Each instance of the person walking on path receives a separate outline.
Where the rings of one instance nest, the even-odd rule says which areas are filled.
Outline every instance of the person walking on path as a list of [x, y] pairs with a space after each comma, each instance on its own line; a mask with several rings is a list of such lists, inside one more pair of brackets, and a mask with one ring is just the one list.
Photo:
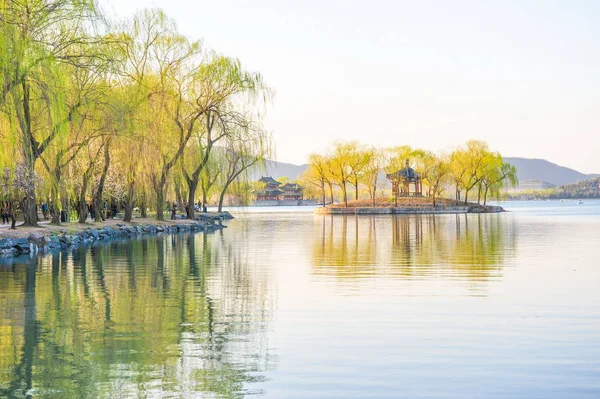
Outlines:
[[48, 204], [45, 202], [43, 202], [41, 208], [42, 208], [42, 212], [43, 214], [44, 220], [47, 220], [48, 218]]
[[2, 223], [2, 224], [6, 224], [9, 223], [9, 213], [8, 206], [5, 204], [4, 204], [1, 211]]
[[175, 203], [173, 203], [172, 207], [171, 216], [171, 220], [175, 220], [176, 218], [176, 212], [177, 208]]

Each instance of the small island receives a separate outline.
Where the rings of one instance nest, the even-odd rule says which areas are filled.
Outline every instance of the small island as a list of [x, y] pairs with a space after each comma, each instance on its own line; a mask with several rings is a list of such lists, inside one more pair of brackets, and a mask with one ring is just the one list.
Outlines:
[[[389, 164], [384, 168], [392, 172], [384, 175], [391, 184], [391, 196], [376, 197], [377, 182], [381, 166], [373, 152], [356, 150], [356, 148], [343, 149], [338, 145], [330, 159], [321, 165], [314, 161], [327, 158], [315, 156], [311, 157], [313, 171], [322, 193], [322, 208], [317, 208], [315, 212], [319, 214], [459, 214], [466, 213], [496, 213], [505, 211], [501, 206], [487, 206], [488, 194], [493, 193], [498, 197], [504, 180], [509, 180], [512, 185], [516, 184], [516, 170], [512, 165], [504, 163], [500, 155], [489, 152], [485, 143], [473, 141], [467, 143], [467, 148], [451, 156], [439, 155], [418, 150], [414, 150], [407, 146], [394, 149], [392, 156], [388, 157]], [[325, 207], [325, 182], [331, 187], [334, 180], [342, 189], [344, 201], [339, 203], [334, 202], [331, 194], [331, 203]], [[376, 160], [368, 173], [354, 170], [359, 162], [352, 162], [354, 158]], [[360, 180], [369, 186], [370, 199], [358, 199], [358, 186]], [[349, 181], [355, 185], [355, 200], [348, 201], [346, 185]], [[442, 198], [442, 193], [454, 183], [455, 199]], [[469, 202], [468, 195], [471, 190], [477, 193], [477, 203]], [[411, 167], [409, 156], [417, 158], [417, 169]], [[397, 169], [401, 159], [404, 159], [404, 166]], [[327, 181], [326, 171], [334, 178]], [[365, 175], [367, 179], [358, 179], [359, 174]], [[458, 178], [452, 179], [453, 168]], [[463, 201], [460, 197], [461, 192], [466, 193]], [[357, 176], [354, 182], [349, 178], [353, 175]], [[337, 169], [343, 171], [336, 176]]]

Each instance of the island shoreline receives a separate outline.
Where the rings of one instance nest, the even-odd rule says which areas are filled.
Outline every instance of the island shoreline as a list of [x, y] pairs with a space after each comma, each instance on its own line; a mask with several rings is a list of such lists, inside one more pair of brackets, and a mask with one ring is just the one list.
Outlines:
[[314, 209], [316, 214], [325, 215], [400, 215], [423, 214], [470, 214], [497, 213], [506, 212], [505, 209], [499, 206], [441, 206], [437, 207], [429, 206], [421, 207], [323, 207]]

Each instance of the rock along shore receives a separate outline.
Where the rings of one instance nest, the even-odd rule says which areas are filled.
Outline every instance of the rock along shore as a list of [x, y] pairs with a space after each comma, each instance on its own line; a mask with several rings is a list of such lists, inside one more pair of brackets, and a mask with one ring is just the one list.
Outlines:
[[11, 257], [25, 254], [42, 253], [51, 250], [62, 250], [74, 248], [98, 241], [106, 241], [118, 238], [133, 238], [141, 235], [160, 234], [170, 234], [184, 232], [213, 232], [225, 228], [221, 221], [234, 218], [227, 212], [217, 214], [201, 214], [197, 216], [196, 221], [184, 220], [177, 220], [163, 224], [144, 223], [140, 224], [133, 224], [117, 223], [113, 226], [105, 226], [96, 228], [88, 227], [74, 233], [69, 233], [65, 226], [58, 231], [51, 231], [47, 233], [42, 231], [32, 231], [25, 237], [0, 238], [0, 257]]
[[379, 215], [402, 214], [453, 214], [476, 213], [497, 213], [506, 211], [502, 207], [498, 206], [417, 206], [413, 207], [327, 207], [316, 208], [314, 213], [321, 214], [359, 215]]

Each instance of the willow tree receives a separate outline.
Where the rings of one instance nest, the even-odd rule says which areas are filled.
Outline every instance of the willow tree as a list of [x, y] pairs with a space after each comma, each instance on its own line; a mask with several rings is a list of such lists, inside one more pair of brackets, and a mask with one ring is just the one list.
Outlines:
[[229, 137], [225, 147], [222, 151], [223, 171], [221, 174], [221, 191], [219, 195], [218, 206], [218, 212], [222, 211], [225, 196], [233, 182], [238, 181], [243, 177], [247, 171], [253, 168], [264, 168], [265, 159], [272, 154], [272, 138], [260, 125], [249, 123], [244, 126], [233, 128], [234, 132]]
[[323, 208], [326, 202], [326, 197], [325, 188], [327, 179], [328, 169], [326, 166], [325, 157], [319, 154], [314, 153], [309, 155], [309, 165], [303, 173], [301, 177], [301, 181], [306, 182], [315, 186], [319, 189], [321, 193], [321, 198]]
[[[156, 196], [157, 219], [163, 220], [165, 188], [170, 170], [177, 164], [194, 130], [195, 124], [204, 112], [204, 106], [200, 111], [195, 108], [195, 99], [191, 87], [202, 59], [202, 50], [199, 42], [193, 41], [178, 33], [176, 24], [161, 11], [152, 9], [142, 11], [136, 14], [131, 22], [124, 24], [122, 34], [114, 33], [121, 44], [119, 53], [123, 59], [115, 82], [130, 91], [134, 123], [129, 126], [129, 143], [135, 146], [135, 153], [154, 156], [151, 173], [153, 190]], [[133, 165], [128, 168], [129, 180], [128, 197], [132, 202], [135, 195], [136, 173]], [[144, 137], [144, 143], [134, 143], [137, 137]], [[126, 206], [126, 219], [130, 216]]]
[[518, 181], [516, 169], [512, 164], [504, 162], [502, 156], [498, 153], [489, 153], [484, 162], [482, 176], [480, 182], [480, 192], [483, 191], [483, 205], [487, 205], [488, 194], [492, 194], [494, 197], [499, 198], [501, 189], [507, 186], [514, 187], [518, 185]]
[[49, 208], [52, 224], [60, 224], [59, 212], [61, 201], [63, 210], [68, 208], [68, 201], [61, 197], [65, 183], [65, 171], [82, 150], [97, 138], [111, 134], [114, 130], [111, 125], [111, 120], [104, 107], [110, 97], [109, 86], [102, 76], [108, 63], [103, 63], [91, 68], [79, 68], [68, 65], [61, 65], [60, 68], [64, 69], [65, 78], [62, 85], [62, 95], [66, 103], [70, 105], [72, 111], [66, 124], [67, 131], [52, 141], [45, 152], [40, 158], [47, 173], [51, 187]]
[[[20, 143], [22, 161], [25, 169], [26, 179], [30, 179], [34, 173], [37, 159], [44, 153], [55, 139], [66, 132], [68, 122], [77, 108], [82, 105], [78, 102], [67, 104], [61, 94], [61, 85], [63, 69], [59, 66], [66, 64], [79, 68], [89, 68], [91, 58], [96, 57], [92, 44], [99, 39], [92, 32], [92, 22], [99, 16], [93, 0], [4, 0], [0, 6], [0, 104], [11, 117], [11, 133], [17, 137]], [[29, 185], [25, 190], [23, 209], [24, 221], [26, 225], [37, 225], [37, 211], [35, 186]]]
[[[210, 54], [194, 74], [192, 84], [188, 89], [192, 91], [193, 109], [201, 116], [204, 123], [200, 126], [195, 126], [188, 148], [193, 152], [183, 164], [183, 173], [188, 189], [188, 218], [193, 219], [195, 211], [193, 205], [201, 173], [208, 161], [213, 147], [222, 141], [232, 138], [236, 140], [255, 140], [251, 135], [245, 138], [232, 136], [254, 130], [249, 126], [255, 118], [259, 124], [260, 116], [247, 110], [248, 107], [255, 106], [257, 98], [266, 101], [271, 97], [271, 91], [264, 83], [260, 74], [247, 71], [243, 68], [239, 60], [221, 56]], [[181, 157], [186, 157], [184, 151]]]
[[341, 142], [336, 142], [330, 154], [329, 171], [333, 179], [342, 191], [342, 198], [346, 207], [348, 204], [347, 185], [350, 181], [353, 172], [352, 165], [352, 156], [356, 146], [351, 142], [347, 143]]
[[333, 175], [331, 174], [332, 164], [332, 158], [328, 155], [324, 155], [315, 153], [309, 154], [309, 166], [302, 176], [302, 180], [321, 188], [322, 198], [322, 204], [324, 207], [326, 202], [325, 187], [327, 187], [330, 195], [330, 203], [334, 203], [334, 185], [335, 183]]
[[454, 186], [455, 195], [455, 199], [458, 203], [461, 199], [461, 192], [463, 191], [465, 178], [468, 170], [468, 157], [467, 153], [464, 149], [460, 148], [454, 151], [450, 154], [449, 165], [449, 173], [450, 179]]
[[359, 180], [366, 186], [373, 206], [375, 205], [378, 181], [384, 159], [383, 155], [374, 148], [364, 150], [364, 155], [365, 163]]
[[486, 142], [475, 140], [471, 140], [467, 142], [463, 152], [463, 167], [466, 169], [462, 181], [462, 185], [465, 191], [464, 204], [467, 205], [468, 201], [468, 197], [470, 190], [479, 185], [480, 182], [483, 176], [483, 168], [487, 157], [489, 157], [490, 152]]
[[207, 211], [208, 201], [212, 193], [216, 192], [216, 184], [223, 170], [221, 166], [224, 164], [217, 159], [220, 155], [220, 151], [212, 152], [200, 175], [200, 179], [199, 186], [201, 190], [202, 198], [202, 212], [206, 213]]
[[160, 96], [153, 97], [153, 104], [160, 107], [165, 119], [173, 122], [165, 125], [165, 129], [159, 132], [152, 140], [158, 155], [155, 168], [152, 174], [152, 184], [156, 198], [157, 220], [164, 220], [165, 188], [169, 174], [172, 168], [176, 166], [183, 155], [185, 148], [196, 129], [196, 124], [206, 111], [207, 107], [200, 93], [194, 90], [194, 83], [199, 66], [194, 64], [188, 64], [200, 50], [199, 44], [190, 42], [185, 37], [174, 35], [164, 42], [166, 47], [161, 49], [165, 55], [158, 58], [169, 62], [160, 68], [160, 75], [161, 87]]
[[446, 181], [449, 179], [450, 167], [449, 156], [442, 154], [439, 155], [428, 151], [423, 154], [423, 159], [422, 173], [423, 179], [428, 186], [430, 195], [432, 199], [432, 203], [435, 208], [436, 202], [444, 190]]

